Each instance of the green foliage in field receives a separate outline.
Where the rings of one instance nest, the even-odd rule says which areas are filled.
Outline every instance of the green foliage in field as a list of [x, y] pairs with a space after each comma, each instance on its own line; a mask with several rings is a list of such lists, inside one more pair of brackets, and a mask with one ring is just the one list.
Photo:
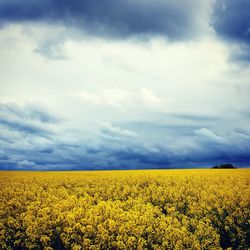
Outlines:
[[250, 233], [249, 229], [250, 211], [249, 194], [250, 170], [190, 170], [168, 171], [117, 171], [95, 172], [0, 172], [0, 249], [7, 249], [149, 249], [240, 249], [248, 249], [250, 245]]

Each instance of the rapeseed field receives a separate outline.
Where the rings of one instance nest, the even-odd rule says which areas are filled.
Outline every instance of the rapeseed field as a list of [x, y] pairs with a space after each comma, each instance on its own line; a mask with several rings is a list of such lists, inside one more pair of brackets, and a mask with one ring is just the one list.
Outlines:
[[250, 169], [237, 169], [235, 170], [152, 170], [130, 171], [48, 172], [0, 172], [0, 249], [127, 249], [205, 249], [249, 249], [250, 245]]

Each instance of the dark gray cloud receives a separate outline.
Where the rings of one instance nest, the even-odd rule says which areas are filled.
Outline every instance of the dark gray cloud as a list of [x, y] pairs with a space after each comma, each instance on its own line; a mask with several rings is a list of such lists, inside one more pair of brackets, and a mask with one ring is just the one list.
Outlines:
[[46, 135], [51, 134], [47, 125], [56, 123], [60, 120], [42, 108], [34, 105], [27, 105], [23, 107], [13, 104], [0, 104], [0, 124], [5, 126], [12, 130], [17, 131], [21, 131], [30, 134]]
[[239, 42], [250, 43], [250, 17], [249, 13], [250, 7], [250, 0], [218, 0], [215, 2], [213, 14], [212, 24], [216, 32], [220, 35], [230, 40]]
[[240, 44], [240, 47], [239, 47], [233, 51], [230, 57], [231, 62], [232, 61], [235, 61], [243, 63], [241, 66], [244, 66], [244, 64], [249, 65], [246, 63], [250, 62], [250, 43], [246, 44]]
[[20, 118], [26, 120], [39, 120], [40, 122], [47, 123], [53, 123], [58, 121], [58, 118], [48, 112], [48, 111], [41, 107], [33, 104], [22, 106], [21, 106], [14, 104], [9, 103], [5, 104], [4, 103], [0, 103], [0, 110], [1, 116], [5, 115], [9, 117], [13, 117]]
[[239, 45], [241, 48], [234, 51], [231, 57], [232, 60], [241, 61], [250, 61], [250, 16], [249, 12], [250, 8], [250, 0], [217, 0], [214, 5], [212, 18], [211, 19], [211, 23], [214, 29], [219, 36], [228, 41]]
[[55, 0], [35, 1], [29, 0], [23, 1], [14, 0], [10, 1], [0, 1], [0, 19], [2, 24], [12, 22], [22, 22], [29, 21], [33, 22], [40, 21], [58, 23], [75, 27], [86, 32], [103, 36], [119, 37], [123, 37], [151, 35], [162, 35], [172, 40], [177, 40], [187, 38], [191, 38], [202, 30], [201, 24], [204, 18], [204, 13], [208, 4], [195, 0], [178, 1], [164, 0], [157, 0], [153, 1], [149, 0], [130, 0], [126, 1], [122, 0], [74, 0], [70, 1], [66, 0]]
[[219, 117], [206, 115], [198, 114], [200, 115], [193, 114], [189, 114], [185, 113], [183, 114], [179, 113], [177, 114], [173, 114], [169, 116], [172, 116], [174, 118], [179, 119], [193, 121], [202, 121], [204, 122], [211, 121], [215, 122], [213, 121], [219, 120]]
[[[91, 139], [86, 139], [83, 133], [65, 129], [62, 121], [52, 117], [53, 115], [38, 107], [27, 105], [21, 108], [17, 105], [1, 104], [0, 115], [5, 118], [0, 120], [0, 169], [53, 170], [59, 170], [72, 169], [76, 170], [85, 169], [122, 169], [179, 168], [208, 167], [217, 164], [229, 162], [241, 166], [249, 166], [250, 162], [250, 132], [246, 129], [236, 129], [229, 135], [214, 131], [212, 127], [202, 127], [199, 125], [171, 125], [146, 122], [116, 124], [106, 123], [95, 132], [95, 136], [91, 136]], [[27, 127], [27, 120], [39, 128], [45, 128], [42, 130], [32, 130], [31, 127]], [[58, 131], [56, 132], [46, 127], [52, 124], [56, 125]], [[191, 115], [182, 115], [180, 121], [183, 117], [189, 119]]]
[[[209, 24], [221, 38], [234, 43], [240, 45], [241, 49], [236, 49], [232, 54], [230, 60], [249, 62], [250, 58], [249, 46], [250, 40], [250, 14], [249, 16], [250, 2], [247, 0], [216, 0], [212, 6], [213, 1], [185, 0], [174, 1], [168, 0], [157, 0], [153, 1], [149, 0], [84, 0], [74, 0], [70, 1], [64, 0], [54, 0], [36, 1], [28, 0], [22, 1], [14, 0], [10, 1], [4, 0], [0, 2], [0, 27], [10, 23], [20, 23], [24, 22], [33, 23], [43, 23], [51, 25], [62, 25], [70, 28], [65, 34], [50, 38], [46, 38], [34, 51], [50, 59], [67, 59], [63, 52], [61, 45], [68, 37], [79, 38], [79, 32], [72, 32], [75, 30], [95, 36], [113, 39], [121, 39], [134, 37], [139, 38], [149, 38], [153, 36], [162, 36], [171, 41], [175, 41], [193, 39], [208, 32]], [[212, 16], [209, 8], [213, 7]]]

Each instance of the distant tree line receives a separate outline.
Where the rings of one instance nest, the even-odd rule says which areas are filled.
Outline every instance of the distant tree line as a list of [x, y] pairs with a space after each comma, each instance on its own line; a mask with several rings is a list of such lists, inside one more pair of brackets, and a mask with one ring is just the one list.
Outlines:
[[220, 164], [222, 165], [217, 165], [211, 168], [216, 169], [234, 169], [238, 168], [236, 167], [231, 164]]

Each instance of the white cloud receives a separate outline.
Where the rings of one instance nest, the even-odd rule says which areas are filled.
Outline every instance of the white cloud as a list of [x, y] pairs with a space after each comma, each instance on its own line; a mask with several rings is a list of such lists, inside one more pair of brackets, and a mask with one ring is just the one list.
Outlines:
[[21, 160], [20, 162], [19, 160], [17, 164], [18, 168], [22, 169], [23, 168], [30, 168], [31, 166], [31, 168], [36, 166], [35, 162], [33, 162], [26, 160]]
[[84, 102], [96, 105], [103, 105], [114, 106], [120, 108], [124, 105], [125, 102], [130, 100], [132, 96], [130, 92], [120, 88], [114, 87], [110, 87], [112, 88], [98, 88], [96, 92], [92, 93], [89, 91], [84, 90], [79, 92], [73, 92], [72, 95], [80, 98]]
[[118, 126], [114, 126], [110, 123], [104, 123], [103, 122], [101, 131], [105, 133], [102, 134], [105, 136], [119, 137], [123, 137], [134, 138], [138, 136], [137, 133], [131, 130], [122, 128]]
[[212, 131], [206, 128], [200, 128], [202, 129], [195, 130], [194, 133], [198, 138], [199, 139], [203, 140], [204, 138], [204, 141], [209, 143], [210, 141], [224, 144], [228, 142], [224, 137], [217, 135]]
[[162, 99], [154, 94], [151, 90], [144, 88], [142, 88], [141, 91], [141, 96], [143, 101], [147, 104], [157, 107], [162, 107], [164, 104]]
[[167, 112], [174, 108], [176, 104], [173, 98], [166, 98], [164, 99], [155, 94], [151, 89], [145, 88], [138, 89], [134, 91], [124, 89], [116, 87], [112, 87], [110, 88], [99, 88], [94, 92], [88, 91], [86, 90], [71, 92], [72, 96], [77, 98], [88, 105], [103, 106], [113, 107], [123, 111], [130, 112], [162, 112]]

